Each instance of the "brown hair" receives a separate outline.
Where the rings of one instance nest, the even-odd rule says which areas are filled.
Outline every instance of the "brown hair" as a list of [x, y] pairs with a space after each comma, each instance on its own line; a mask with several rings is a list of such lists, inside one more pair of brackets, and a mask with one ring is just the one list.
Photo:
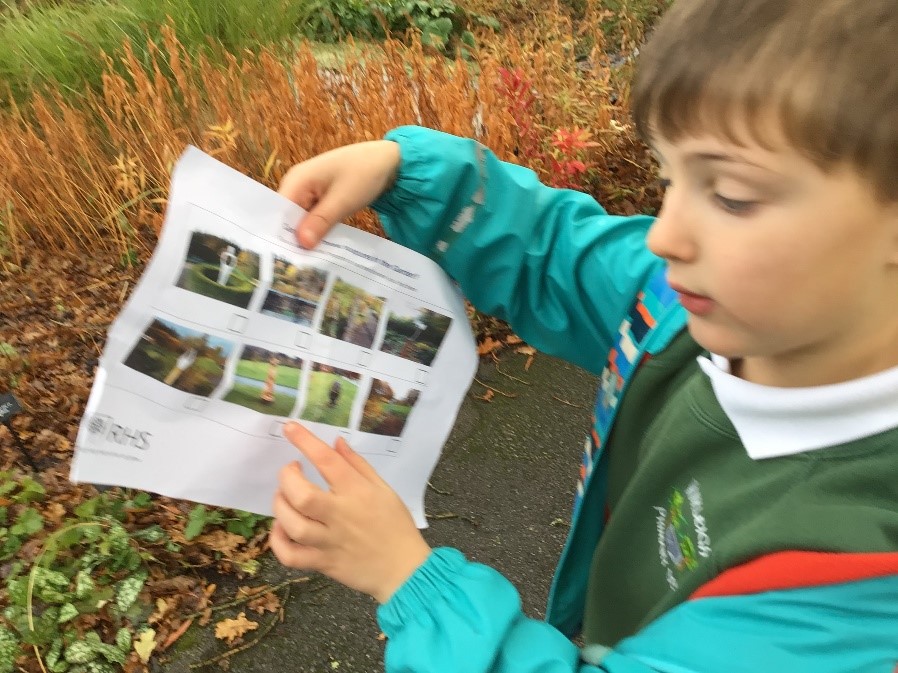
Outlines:
[[884, 201], [898, 201], [898, 0], [676, 0], [642, 51], [632, 97], [633, 114], [642, 137], [649, 140], [656, 135], [674, 141], [686, 135], [709, 132], [741, 144], [747, 131], [752, 139], [770, 149], [776, 145], [769, 122], [771, 111], [788, 143], [826, 171], [847, 163], [864, 174]]

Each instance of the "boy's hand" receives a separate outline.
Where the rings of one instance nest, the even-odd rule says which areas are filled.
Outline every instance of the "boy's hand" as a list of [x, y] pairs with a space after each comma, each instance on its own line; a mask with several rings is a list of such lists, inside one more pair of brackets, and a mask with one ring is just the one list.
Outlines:
[[286, 566], [318, 571], [349, 587], [370, 595], [383, 604], [427, 558], [431, 550], [417, 529], [409, 512], [398, 496], [362, 457], [357, 454], [340, 438], [334, 450], [298, 423], [289, 423], [283, 433], [319, 471], [331, 490], [323, 490], [305, 478], [298, 463], [291, 463], [281, 470], [274, 506], [275, 521], [270, 536], [270, 546], [278, 560]]
[[296, 231], [297, 240], [304, 248], [313, 248], [334, 225], [372, 203], [394, 182], [400, 163], [399, 145], [391, 141], [370, 141], [337, 148], [295, 165], [287, 172], [280, 184], [279, 193], [304, 208], [308, 213], [298, 225]]

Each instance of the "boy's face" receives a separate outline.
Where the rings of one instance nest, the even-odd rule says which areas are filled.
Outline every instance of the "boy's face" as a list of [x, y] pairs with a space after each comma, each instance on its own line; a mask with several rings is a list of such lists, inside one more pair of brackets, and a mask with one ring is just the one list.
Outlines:
[[758, 383], [781, 386], [812, 386], [858, 378], [898, 365], [898, 205], [878, 202], [869, 184], [849, 167], [828, 174], [791, 149], [768, 150], [756, 144], [736, 145], [711, 135], [668, 142], [658, 139], [654, 145], [665, 179], [670, 181], [661, 212], [647, 239], [651, 251], [669, 261], [669, 279], [689, 314], [689, 330], [704, 348], [732, 359], [736, 374]]

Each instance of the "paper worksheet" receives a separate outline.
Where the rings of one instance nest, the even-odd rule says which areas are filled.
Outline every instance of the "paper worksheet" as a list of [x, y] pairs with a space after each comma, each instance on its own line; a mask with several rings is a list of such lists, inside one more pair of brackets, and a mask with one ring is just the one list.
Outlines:
[[269, 515], [280, 467], [302, 456], [281, 434], [285, 423], [295, 418], [332, 446], [340, 435], [371, 464], [402, 497], [420, 527], [425, 525], [423, 498], [426, 485], [476, 369], [477, 355], [462, 299], [444, 272], [431, 260], [388, 240], [339, 224], [314, 251], [298, 247], [292, 231], [303, 210], [271, 190], [191, 147], [176, 164], [162, 236], [142, 278], [111, 328], [77, 438], [71, 480], [141, 489], [173, 497]]

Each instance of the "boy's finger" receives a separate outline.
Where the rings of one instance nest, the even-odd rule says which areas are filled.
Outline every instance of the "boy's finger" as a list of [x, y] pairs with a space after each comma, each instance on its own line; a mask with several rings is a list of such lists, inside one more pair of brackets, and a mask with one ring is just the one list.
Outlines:
[[310, 481], [304, 476], [297, 462], [283, 467], [279, 475], [279, 491], [293, 509], [308, 517], [321, 522], [326, 522], [328, 511], [328, 493]]
[[369, 481], [378, 482], [383, 482], [380, 476], [368, 462], [360, 455], [354, 451], [342, 437], [336, 440], [335, 447], [336, 451], [358, 472]]
[[344, 199], [336, 195], [334, 185], [329, 190], [325, 192], [300, 222], [297, 228], [297, 239], [302, 246], [308, 248], [315, 247], [334, 225], [357, 210], [346, 204]]
[[269, 546], [276, 557], [283, 565], [297, 569], [318, 570], [322, 567], [322, 552], [316, 548], [298, 544], [291, 540], [284, 528], [277, 520], [273, 523], [269, 538]]
[[306, 214], [299, 223], [296, 230], [296, 237], [301, 246], [307, 249], [313, 249], [333, 226], [337, 222], [331, 220], [317, 208]]
[[292, 541], [305, 546], [320, 547], [324, 546], [327, 540], [327, 529], [323, 524], [304, 515], [295, 509], [288, 501], [282, 492], [278, 492], [275, 497], [273, 508], [275, 519], [284, 530]]
[[303, 426], [292, 421], [284, 427], [284, 435], [312, 464], [319, 472], [327, 484], [333, 489], [335, 485], [352, 478], [354, 472], [343, 457]]

